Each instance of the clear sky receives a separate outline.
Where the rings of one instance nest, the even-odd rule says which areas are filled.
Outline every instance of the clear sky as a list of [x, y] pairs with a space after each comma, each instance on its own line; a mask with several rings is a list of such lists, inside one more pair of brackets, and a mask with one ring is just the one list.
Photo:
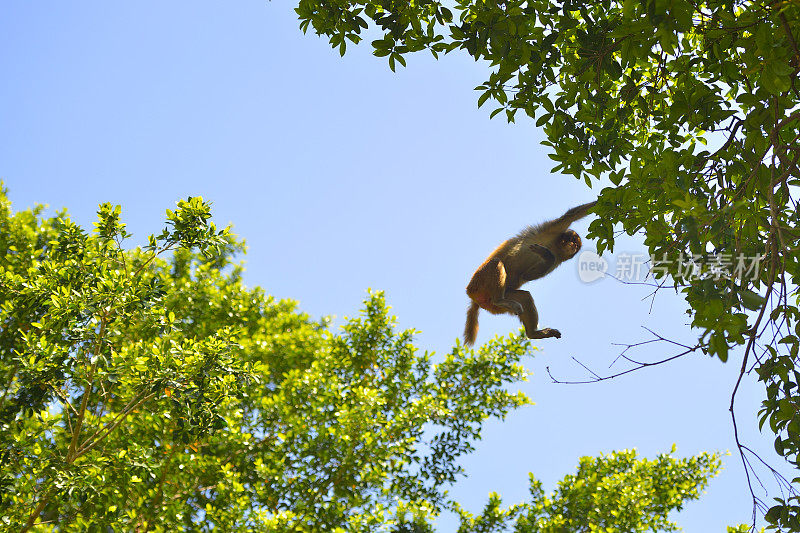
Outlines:
[[[417, 54], [395, 73], [363, 43], [342, 58], [322, 39], [300, 33], [291, 1], [35, 2], [6, 0], [0, 9], [0, 172], [16, 210], [44, 202], [54, 209], [68, 208], [74, 219], [89, 229], [99, 202], [119, 203], [136, 245], [164, 226], [164, 211], [181, 198], [200, 195], [213, 202], [216, 223], [231, 224], [248, 245], [246, 282], [278, 297], [295, 299], [311, 316], [353, 316], [369, 288], [384, 290], [401, 327], [418, 329], [417, 346], [440, 353], [447, 352], [463, 329], [468, 278], [494, 246], [526, 225], [559, 215], [569, 207], [594, 199], [598, 193], [570, 177], [552, 174], [540, 131], [522, 116], [516, 126], [488, 117], [489, 109], [477, 110], [475, 86], [484, 81], [488, 67], [457, 53], [439, 60]], [[537, 341], [541, 351], [525, 363], [533, 375], [522, 388], [537, 404], [515, 412], [505, 422], [489, 424], [476, 452], [463, 462], [468, 474], [450, 492], [472, 512], [480, 511], [490, 490], [499, 492], [507, 505], [526, 498], [530, 470], [551, 490], [557, 480], [574, 471], [580, 456], [636, 447], [646, 457], [668, 451], [674, 442], [681, 456], [708, 450], [735, 451], [728, 407], [742, 354], [734, 354], [726, 365], [699, 354], [599, 384], [572, 386], [552, 383], [545, 368], [563, 380], [588, 377], [573, 357], [600, 374], [624, 369], [620, 362], [608, 370], [621, 349], [613, 343], [632, 343], [650, 339], [643, 325], [680, 342], [693, 343], [681, 299], [663, 290], [650, 308], [649, 288], [606, 279], [592, 284], [581, 283], [574, 260], [544, 280], [530, 284], [544, 326], [559, 328], [564, 337]], [[724, 531], [724, 525], [750, 520], [750, 500], [738, 455], [731, 455], [703, 498], [688, 505], [676, 518], [688, 532]], [[736, 399], [744, 441], [777, 464], [770, 433], [759, 435], [755, 415], [764, 391], [751, 375]], [[518, 328], [515, 318], [482, 314], [478, 343]], [[655, 343], [630, 353], [642, 360], [657, 360], [677, 352], [668, 345]], [[621, 240], [609, 260], [645, 251], [639, 239]], [[447, 517], [439, 522], [442, 532], [454, 529]], [[589, 218], [574, 226], [584, 234]]]

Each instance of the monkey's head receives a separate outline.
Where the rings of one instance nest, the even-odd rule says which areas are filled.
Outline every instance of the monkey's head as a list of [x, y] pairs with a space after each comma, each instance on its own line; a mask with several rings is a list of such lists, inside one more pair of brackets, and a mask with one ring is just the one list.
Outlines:
[[558, 252], [562, 259], [562, 261], [574, 257], [581, 248], [582, 244], [580, 236], [573, 230], [569, 229], [560, 234], [557, 240], [557, 246]]

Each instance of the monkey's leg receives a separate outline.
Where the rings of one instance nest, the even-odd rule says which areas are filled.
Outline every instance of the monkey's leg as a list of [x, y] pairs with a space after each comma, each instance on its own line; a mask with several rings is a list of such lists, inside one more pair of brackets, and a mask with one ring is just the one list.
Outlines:
[[476, 271], [467, 287], [467, 293], [470, 298], [478, 303], [481, 307], [494, 314], [508, 313], [518, 315], [523, 314], [523, 307], [518, 301], [505, 297], [506, 272], [503, 263], [497, 259], [493, 259], [486, 262]]
[[523, 311], [519, 316], [525, 328], [527, 337], [533, 339], [552, 338], [550, 337], [560, 338], [561, 334], [558, 330], [550, 328], [538, 329], [538, 313], [533, 299], [530, 293], [524, 290], [509, 291], [506, 295], [507, 298], [515, 300], [521, 304]]

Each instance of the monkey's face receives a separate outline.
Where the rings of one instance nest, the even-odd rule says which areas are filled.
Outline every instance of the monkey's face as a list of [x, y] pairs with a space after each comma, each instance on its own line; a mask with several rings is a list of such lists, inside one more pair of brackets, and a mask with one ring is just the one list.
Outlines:
[[558, 241], [558, 248], [564, 260], [574, 257], [583, 245], [579, 236], [574, 230], [567, 230], [560, 235]]

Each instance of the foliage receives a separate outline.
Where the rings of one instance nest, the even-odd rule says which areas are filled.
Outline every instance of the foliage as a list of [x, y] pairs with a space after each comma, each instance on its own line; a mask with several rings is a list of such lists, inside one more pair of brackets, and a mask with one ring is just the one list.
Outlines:
[[608, 531], [642, 532], [649, 531], [678, 531], [677, 526], [666, 518], [669, 509], [681, 509], [684, 501], [698, 498], [709, 477], [717, 474], [721, 463], [716, 455], [706, 454], [686, 459], [676, 459], [666, 454], [658, 456], [655, 460], [638, 459], [634, 449], [601, 456], [597, 458], [582, 457], [576, 474], [566, 476], [551, 495], [545, 495], [541, 483], [531, 473], [531, 502], [501, 510], [499, 496], [492, 494], [482, 514], [476, 518], [459, 507], [462, 523], [459, 533], [506, 531], [507, 521], [516, 517], [513, 530], [518, 533], [542, 533]]
[[[347, 41], [358, 42], [370, 22], [380, 36], [371, 42], [376, 56], [389, 58], [389, 67], [407, 64], [403, 54], [427, 49], [434, 54], [461, 50], [488, 63], [492, 72], [479, 88], [478, 107], [492, 99], [497, 105], [491, 116], [504, 112], [510, 122], [523, 113], [543, 127], [555, 170], [583, 179], [590, 187], [602, 180], [613, 185], [602, 190], [596, 212], [600, 217], [589, 227], [600, 251], [614, 249], [614, 229], [620, 227], [629, 234], [643, 233], [662, 285], [668, 275], [687, 299], [693, 327], [699, 329], [698, 349], [726, 361], [734, 348], [743, 350], [742, 375], [751, 364], [767, 389], [760, 420], [776, 433], [775, 450], [796, 468], [800, 446], [800, 375], [797, 370], [800, 329], [798, 282], [800, 278], [800, 211], [797, 204], [800, 151], [800, 4], [794, 1], [722, 0], [604, 0], [589, 3], [570, 0], [475, 0], [398, 2], [393, 0], [343, 1], [300, 0], [297, 9], [302, 29], [328, 36], [332, 45], [344, 53]], [[770, 522], [800, 532], [800, 494], [792, 488], [766, 515]], [[747, 449], [738, 442], [746, 470], [750, 468]], [[754, 504], [767, 509], [754, 494]]]
[[[463, 473], [457, 462], [480, 436], [484, 421], [530, 402], [524, 394], [509, 392], [508, 386], [527, 377], [519, 359], [531, 351], [523, 337], [497, 338], [475, 352], [458, 345], [436, 365], [412, 344], [414, 331], [396, 331], [382, 293], [370, 293], [361, 316], [349, 320], [337, 336], [297, 311], [294, 301], [278, 301], [242, 284], [242, 265], [233, 263], [233, 254], [243, 249], [228, 230], [214, 228], [207, 203], [198, 197], [179, 202], [176, 210], [167, 212], [168, 228], [144, 248], [123, 249], [127, 235], [118, 206], [100, 205], [95, 231], [88, 235], [64, 213], [45, 218], [41, 207], [13, 214], [4, 192], [0, 194], [0, 369], [4, 385], [0, 393], [0, 531], [226, 531], [432, 531], [432, 521], [444, 510], [458, 505], [448, 500], [446, 489]], [[716, 474], [716, 458], [706, 455], [669, 464], [686, 466], [669, 484], [688, 488], [677, 496], [669, 492], [652, 496], [665, 503], [658, 511], [664, 518]], [[651, 464], [628, 456], [624, 468], [655, 475]], [[608, 477], [619, 465], [600, 468], [585, 460], [581, 471]], [[550, 513], [540, 498], [535, 505], [514, 509]], [[591, 491], [604, 502], [605, 485]]]

